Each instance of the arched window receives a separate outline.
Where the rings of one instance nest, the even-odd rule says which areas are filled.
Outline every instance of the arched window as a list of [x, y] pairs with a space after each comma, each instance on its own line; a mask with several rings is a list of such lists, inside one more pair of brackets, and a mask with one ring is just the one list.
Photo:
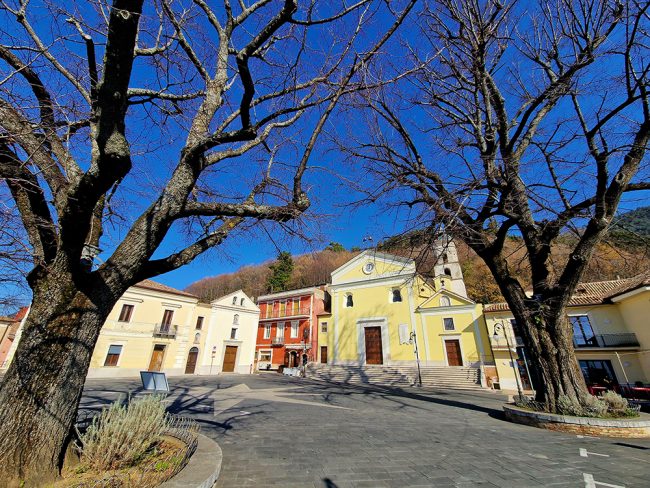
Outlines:
[[392, 292], [392, 302], [402, 302], [402, 300], [401, 291], [398, 289], [393, 289]]
[[233, 325], [238, 325], [239, 323], [239, 315], [237, 314], [236, 313], [233, 317]]
[[200, 343], [200, 333], [196, 333], [195, 335], [194, 342], [195, 344]]
[[440, 299], [440, 306], [442, 307], [446, 307], [451, 306], [451, 303], [449, 297], [443, 296]]
[[452, 276], [451, 270], [449, 268], [445, 268], [444, 270], [444, 274], [450, 277]]
[[346, 307], [353, 307], [353, 297], [350, 293], [346, 295]]

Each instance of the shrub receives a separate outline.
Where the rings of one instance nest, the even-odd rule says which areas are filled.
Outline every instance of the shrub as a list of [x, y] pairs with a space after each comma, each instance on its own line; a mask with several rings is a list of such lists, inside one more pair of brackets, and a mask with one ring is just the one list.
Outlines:
[[585, 416], [592, 417], [601, 417], [607, 414], [608, 408], [608, 404], [604, 401], [592, 395], [585, 395], [581, 400], [582, 405]]
[[628, 409], [628, 401], [617, 393], [613, 391], [606, 391], [601, 397], [602, 401], [606, 403], [608, 411], [614, 414], [624, 414]]
[[557, 402], [557, 409], [558, 413], [565, 415], [576, 416], [583, 416], [584, 412], [583, 407], [580, 402], [577, 401], [566, 395], [559, 395]]
[[82, 445], [82, 462], [98, 470], [117, 469], [133, 465], [143, 458], [153, 445], [160, 440], [161, 435], [168, 425], [168, 419], [161, 396], [152, 395], [131, 401], [126, 405], [119, 401], [115, 402], [108, 408], [103, 410], [101, 414], [95, 417], [87, 430], [80, 438]]

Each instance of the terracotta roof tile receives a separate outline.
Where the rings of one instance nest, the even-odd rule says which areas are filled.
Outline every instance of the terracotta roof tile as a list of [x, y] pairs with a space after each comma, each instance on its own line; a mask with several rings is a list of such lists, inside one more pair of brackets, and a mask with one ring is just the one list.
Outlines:
[[[646, 272], [636, 276], [624, 279], [595, 282], [580, 283], [577, 287], [576, 292], [569, 302], [569, 306], [592, 305], [601, 304], [613, 297], [642, 286], [650, 286], [650, 272]], [[484, 312], [498, 312], [510, 310], [506, 302], [488, 304], [484, 306]]]
[[198, 298], [197, 296], [168, 286], [148, 279], [140, 282], [133, 286], [140, 288], [169, 293], [187, 297]]

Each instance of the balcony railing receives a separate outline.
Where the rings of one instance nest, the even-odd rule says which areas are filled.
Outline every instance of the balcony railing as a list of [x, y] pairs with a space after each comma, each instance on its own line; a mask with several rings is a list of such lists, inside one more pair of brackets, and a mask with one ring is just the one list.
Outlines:
[[574, 337], [574, 346], [577, 348], [605, 348], [628, 347], [641, 347], [635, 333], [617, 333], [615, 334], [598, 334], [594, 336], [586, 341], [582, 340], [577, 341]]
[[310, 307], [293, 308], [289, 307], [285, 310], [277, 310], [267, 311], [265, 315], [260, 320], [268, 319], [272, 319], [310, 315]]
[[285, 343], [285, 339], [282, 337], [275, 337], [273, 338], [272, 339], [272, 345], [274, 345], [279, 346], [284, 344]]
[[154, 337], [163, 337], [172, 338], [176, 337], [177, 331], [177, 326], [169, 324], [155, 324], [153, 333]]

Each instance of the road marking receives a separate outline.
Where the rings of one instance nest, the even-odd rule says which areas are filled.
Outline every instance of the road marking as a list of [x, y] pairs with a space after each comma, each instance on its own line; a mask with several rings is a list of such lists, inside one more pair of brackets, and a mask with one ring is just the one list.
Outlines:
[[581, 435], [577, 435], [576, 437], [581, 439], [585, 438], [596, 439], [600, 439], [599, 437], [595, 436]]
[[588, 450], [581, 448], [580, 447], [579, 452], [581, 457], [588, 457], [589, 455], [605, 457], [610, 457], [609, 455], [586, 451]]
[[626, 488], [622, 485], [608, 484], [610, 483], [599, 482], [594, 480], [593, 475], [587, 473], [583, 473], [583, 477], [585, 484], [585, 488], [595, 488], [598, 486], [602, 486], [612, 488]]

